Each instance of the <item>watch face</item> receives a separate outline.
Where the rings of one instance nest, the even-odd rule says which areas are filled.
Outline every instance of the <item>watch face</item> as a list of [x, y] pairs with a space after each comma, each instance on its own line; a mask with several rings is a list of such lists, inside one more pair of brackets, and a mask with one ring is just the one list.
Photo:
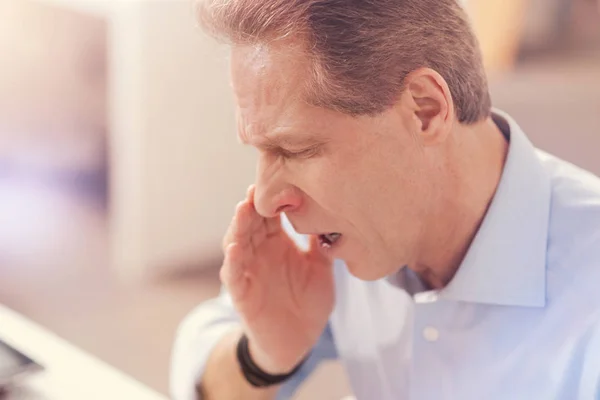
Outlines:
[[31, 373], [39, 371], [43, 369], [39, 364], [22, 353], [0, 340], [0, 389], [14, 383], [21, 378]]

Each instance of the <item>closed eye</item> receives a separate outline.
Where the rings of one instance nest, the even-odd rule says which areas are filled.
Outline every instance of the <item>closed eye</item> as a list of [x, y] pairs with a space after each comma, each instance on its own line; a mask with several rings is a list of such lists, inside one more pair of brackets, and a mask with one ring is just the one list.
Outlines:
[[292, 151], [284, 149], [278, 149], [279, 155], [287, 159], [308, 159], [316, 156], [320, 153], [321, 147], [319, 146], [312, 146], [312, 147], [298, 151]]

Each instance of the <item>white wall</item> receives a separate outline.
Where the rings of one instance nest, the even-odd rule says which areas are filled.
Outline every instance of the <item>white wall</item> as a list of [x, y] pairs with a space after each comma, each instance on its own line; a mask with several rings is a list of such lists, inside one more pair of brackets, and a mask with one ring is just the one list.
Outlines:
[[199, 265], [212, 262], [221, 255], [220, 242], [232, 215], [236, 203], [243, 198], [246, 189], [254, 178], [254, 154], [237, 143], [233, 108], [228, 79], [226, 48], [218, 45], [198, 29], [193, 14], [193, 0], [36, 0], [102, 18], [108, 22], [108, 100], [111, 197], [110, 202], [111, 255], [113, 268], [125, 278], [138, 278], [147, 274], [161, 273], [180, 266]]
[[243, 198], [246, 188], [254, 179], [254, 160], [252, 152], [238, 144], [236, 137], [236, 124], [229, 82], [226, 48], [218, 45], [196, 28], [190, 1], [156, 1], [143, 8], [144, 28], [144, 46], [143, 63], [147, 77], [145, 105], [146, 126], [144, 168], [147, 185], [144, 189], [144, 202], [147, 206], [145, 215], [149, 223], [144, 235], [147, 246], [148, 264], [157, 267], [179, 261], [209, 259], [220, 249], [221, 239], [233, 214], [235, 204]]
[[103, 134], [106, 122], [106, 83], [104, 71], [106, 40], [106, 25], [104, 19], [32, 0], [0, 0], [0, 158], [14, 167], [45, 172], [76, 171], [94, 171], [102, 167], [102, 148]]
[[210, 261], [220, 256], [220, 243], [236, 204], [243, 196], [254, 175], [254, 154], [237, 143], [233, 107], [228, 80], [226, 49], [217, 45], [196, 28], [191, 2], [184, 0], [128, 2], [113, 17], [111, 84], [113, 177], [112, 220], [114, 266], [132, 275], [163, 272], [167, 269]]

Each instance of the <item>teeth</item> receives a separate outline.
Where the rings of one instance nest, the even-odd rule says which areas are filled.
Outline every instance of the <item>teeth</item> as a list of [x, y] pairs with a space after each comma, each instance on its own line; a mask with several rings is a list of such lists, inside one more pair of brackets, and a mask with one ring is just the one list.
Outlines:
[[331, 233], [324, 236], [331, 242], [332, 243], [333, 243], [338, 240], [341, 235], [340, 233]]
[[321, 241], [321, 246], [324, 248], [331, 248], [335, 242], [337, 242], [341, 236], [341, 234], [339, 233], [332, 233], [328, 234], [324, 234], [320, 235]]
[[321, 243], [321, 247], [324, 248], [331, 248], [332, 246], [333, 245], [325, 240], [322, 240]]

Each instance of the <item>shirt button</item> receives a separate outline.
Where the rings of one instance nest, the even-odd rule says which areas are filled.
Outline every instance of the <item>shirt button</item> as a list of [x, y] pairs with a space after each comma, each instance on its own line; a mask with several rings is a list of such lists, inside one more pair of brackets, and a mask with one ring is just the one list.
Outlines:
[[423, 331], [423, 337], [429, 342], [436, 342], [439, 338], [439, 331], [436, 329], [432, 327], [426, 327]]
[[413, 296], [415, 303], [419, 304], [432, 303], [436, 302], [438, 299], [438, 295], [436, 291], [428, 291], [426, 292], [421, 292], [417, 293]]

